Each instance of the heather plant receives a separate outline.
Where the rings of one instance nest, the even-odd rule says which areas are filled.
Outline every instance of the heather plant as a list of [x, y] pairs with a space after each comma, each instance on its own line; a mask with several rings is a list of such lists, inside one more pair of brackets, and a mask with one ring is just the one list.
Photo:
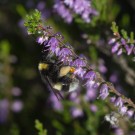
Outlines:
[[114, 21], [112, 24], [112, 28], [111, 26], [114, 36], [114, 37], [110, 39], [109, 43], [112, 47], [112, 53], [117, 53], [117, 55], [120, 55], [124, 52], [126, 52], [127, 55], [129, 55], [133, 54], [133, 56], [135, 55], [135, 51], [134, 38], [134, 34], [132, 31], [130, 34], [130, 38], [128, 35], [126, 31], [122, 29], [121, 32], [121, 36], [118, 29], [118, 27]]
[[[135, 69], [135, 51], [134, 42], [135, 22], [134, 18], [135, 14], [134, 1], [130, 0], [101, 0], [103, 1], [95, 0], [27, 0], [15, 2], [7, 0], [0, 1], [0, 134], [5, 135], [38, 135], [50, 135], [88, 135], [135, 135], [135, 127], [134, 123], [135, 117]], [[63, 98], [58, 100], [54, 93], [51, 90], [48, 84], [43, 83], [38, 70], [38, 64], [43, 59], [47, 60], [48, 58], [53, 61], [55, 60], [64, 66], [71, 66], [73, 70], [72, 77], [77, 79], [75, 83], [79, 84], [74, 91], [71, 90], [70, 92], [60, 91]]]
[[[105, 120], [109, 122], [112, 126], [117, 127], [119, 122], [119, 118], [124, 117], [122, 118], [127, 117], [133, 119], [134, 119], [134, 113], [135, 105], [130, 99], [126, 97], [116, 90], [112, 83], [105, 81], [99, 72], [95, 71], [88, 63], [88, 60], [83, 56], [78, 56], [75, 52], [72, 46], [68, 43], [64, 41], [64, 36], [58, 32], [56, 34], [51, 26], [45, 26], [42, 22], [41, 15], [39, 11], [35, 10], [32, 15], [26, 17], [26, 20], [24, 24], [27, 28], [28, 34], [31, 35], [36, 35], [37, 37], [37, 43], [42, 46], [42, 57], [49, 57], [44, 54], [48, 53], [50, 60], [54, 57], [65, 65], [68, 65], [74, 67], [75, 69], [74, 75], [78, 77], [83, 84], [82, 84], [86, 89], [85, 95], [84, 93], [81, 100], [80, 98], [79, 100], [79, 95], [74, 97], [74, 100], [72, 97], [72, 92], [71, 95], [70, 94], [73, 103], [75, 102], [78, 106], [81, 102], [82, 99], [83, 101], [83, 102], [93, 100], [87, 95], [91, 95], [92, 94], [88, 92], [92, 90], [90, 89], [94, 89], [95, 92], [96, 90], [95, 100], [97, 96], [97, 98], [103, 100], [107, 99], [109, 103], [110, 102], [118, 109], [117, 113], [113, 112], [115, 113], [108, 114], [105, 116]], [[71, 106], [71, 112], [74, 118], [75, 117], [81, 116], [83, 115], [83, 111], [80, 105], [80, 107], [75, 110]], [[115, 33], [117, 36], [118, 28], [113, 22], [112, 30], [116, 32]], [[61, 109], [62, 107], [61, 103], [57, 103], [59, 104], [53, 106], [55, 109]], [[50, 99], [55, 105], [57, 100], [52, 99], [56, 97], [54, 97]], [[131, 35], [130, 42], [133, 43], [133, 33], [131, 33]], [[80, 87], [77, 92], [81, 92]], [[123, 36], [125, 35], [127, 34], [123, 34]], [[60, 106], [58, 107], [56, 108], [56, 106]]]

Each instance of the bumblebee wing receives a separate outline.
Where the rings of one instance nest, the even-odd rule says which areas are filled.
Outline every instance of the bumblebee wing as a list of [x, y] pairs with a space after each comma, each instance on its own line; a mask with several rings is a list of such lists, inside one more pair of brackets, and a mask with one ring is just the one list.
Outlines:
[[57, 98], [58, 100], [63, 99], [64, 99], [60, 92], [56, 89], [54, 89], [51, 82], [48, 77], [49, 76], [44, 76], [41, 72], [40, 70], [40, 72], [41, 78], [44, 83], [49, 85], [50, 88]]
[[56, 89], [53, 88], [51, 83], [48, 77], [47, 75], [46, 80], [48, 83], [53, 93], [54, 93], [58, 100], [63, 99], [64, 99], [60, 92]]

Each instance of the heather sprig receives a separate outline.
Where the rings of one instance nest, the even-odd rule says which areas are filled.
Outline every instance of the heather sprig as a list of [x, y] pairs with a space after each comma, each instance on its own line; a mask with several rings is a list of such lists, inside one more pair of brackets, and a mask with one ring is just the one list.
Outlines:
[[119, 29], [115, 22], [113, 22], [112, 25], [111, 29], [112, 29], [114, 37], [109, 40], [108, 44], [111, 45], [112, 49], [112, 53], [117, 53], [115, 54], [120, 55], [124, 52], [128, 55], [129, 55], [133, 54], [135, 57], [135, 46], [134, 33], [132, 32], [131, 31], [130, 36], [128, 36], [127, 31], [123, 30], [124, 29], [120, 30], [122, 32], [119, 32]]
[[[74, 75], [78, 77], [84, 84], [88, 92], [90, 88], [94, 88], [99, 90], [98, 93], [99, 93], [98, 98], [104, 100], [108, 98], [111, 102], [112, 103], [118, 108], [118, 112], [122, 115], [124, 116], [128, 116], [129, 118], [133, 117], [133, 116], [135, 109], [135, 105], [131, 100], [127, 98], [116, 90], [111, 82], [106, 82], [100, 74], [93, 69], [91, 67], [88, 63], [86, 58], [84, 57], [79, 56], [75, 53], [73, 48], [71, 45], [64, 41], [63, 36], [59, 33], [55, 33], [51, 27], [49, 26], [44, 27], [44, 26], [41, 21], [37, 21], [37, 24], [35, 24], [35, 20], [31, 19], [35, 17], [35, 13], [32, 14], [34, 15], [27, 16], [27, 18], [25, 24], [28, 30], [28, 33], [31, 32], [31, 34], [37, 34], [40, 30], [40, 34], [38, 35], [37, 42], [41, 45], [43, 46], [42, 53], [43, 57], [47, 52], [50, 58], [56, 57], [54, 58], [66, 65], [68, 65], [74, 67], [75, 69]], [[118, 34], [118, 36], [119, 38], [118, 29], [114, 24], [113, 28], [116, 34]], [[28, 22], [30, 23], [26, 22], [31, 20], [29, 19], [33, 20], [34, 22], [34, 27], [31, 27], [31, 24], [33, 24], [33, 22]], [[39, 18], [40, 14], [41, 13], [36, 10], [35, 12], [38, 14], [38, 20], [42, 20], [40, 19]], [[132, 41], [131, 39], [130, 43]]]
[[54, 8], [55, 12], [56, 12], [66, 21], [64, 22], [71, 23], [75, 15], [77, 15], [81, 16], [82, 20], [87, 23], [89, 23], [91, 21], [91, 17], [99, 14], [98, 13], [94, 8], [93, 8], [91, 4], [91, 0], [62, 0], [64, 1], [60, 0], [55, 0]]

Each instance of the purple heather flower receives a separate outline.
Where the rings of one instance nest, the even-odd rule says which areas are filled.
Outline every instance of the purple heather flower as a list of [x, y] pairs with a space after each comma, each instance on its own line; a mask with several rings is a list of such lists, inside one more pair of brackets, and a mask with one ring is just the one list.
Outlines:
[[87, 10], [85, 10], [82, 14], [82, 18], [85, 22], [89, 23], [91, 20], [90, 16], [89, 18], [90, 12]]
[[95, 81], [91, 80], [87, 80], [85, 84], [83, 85], [86, 85], [87, 88], [93, 88], [93, 87], [95, 83]]
[[85, 0], [64, 0], [63, 2], [59, 0], [60, 1], [57, 1], [54, 7], [55, 10], [66, 22], [71, 23], [73, 18], [73, 15], [71, 14], [75, 14], [73, 13], [80, 15], [85, 22], [89, 23], [91, 20], [90, 16], [91, 17], [93, 15], [98, 15], [98, 12], [91, 7], [91, 1]]
[[71, 57], [67, 56], [69, 57], [61, 57], [59, 58], [61, 62], [62, 61], [65, 65], [72, 65], [69, 63], [72, 63], [72, 57], [70, 56]]
[[57, 13], [68, 23], [71, 23], [72, 22], [72, 18], [73, 18], [71, 13], [69, 9], [65, 7], [65, 6], [62, 2], [58, 2], [58, 3], [54, 5], [54, 8]]
[[90, 1], [84, 0], [75, 0], [73, 10], [74, 8], [75, 13], [80, 14], [82, 14], [85, 10], [89, 10], [90, 8]]
[[122, 54], [123, 52], [123, 47], [126, 51], [128, 56], [129, 55], [131, 54], [135, 51], [133, 51], [135, 47], [134, 44], [128, 44], [129, 40], [127, 42], [124, 38], [120, 38], [119, 42], [118, 40], [117, 42], [115, 38], [112, 38], [109, 42], [110, 45], [112, 45], [112, 53], [116, 53], [116, 51], [118, 56]]
[[97, 92], [96, 89], [92, 88], [89, 88], [87, 87], [86, 93], [84, 97], [86, 101], [91, 101], [95, 100], [97, 96]]
[[126, 112], [128, 113], [126, 113], [129, 118], [130, 118], [134, 115], [134, 111], [135, 110], [131, 109]]
[[77, 92], [72, 92], [70, 95], [70, 99], [72, 100], [76, 99], [78, 95]]
[[107, 84], [101, 84], [100, 89], [100, 90], [99, 94], [100, 92], [99, 97], [104, 100], [105, 98], [106, 100], [106, 98], [109, 94], [108, 88]]
[[130, 55], [133, 51], [134, 45], [132, 44], [130, 45], [125, 45], [125, 48], [127, 52], [127, 55]]
[[60, 52], [59, 50], [59, 56], [62, 57], [66, 57], [72, 55], [72, 53], [70, 49], [66, 48], [62, 48]]
[[113, 53], [117, 52], [120, 46], [120, 44], [116, 42], [113, 46], [112, 49], [112, 53]]
[[79, 67], [85, 67], [86, 66], [86, 62], [82, 59], [78, 58], [77, 59], [73, 61], [72, 66]]
[[84, 78], [83, 77], [86, 71], [80, 67], [76, 69], [74, 73], [76, 75], [80, 77], [80, 78]]
[[123, 115], [125, 115], [127, 111], [128, 108], [125, 106], [123, 106], [119, 108], [120, 113]]
[[99, 83], [97, 82], [95, 82], [93, 86], [94, 89], [97, 89], [99, 87]]
[[115, 135], [124, 135], [124, 131], [122, 129], [118, 128], [115, 130]]
[[41, 45], [42, 44], [46, 41], [48, 41], [48, 36], [44, 36], [46, 37], [43, 36], [41, 37], [39, 37], [37, 38], [37, 42]]
[[110, 102], [113, 103], [115, 102], [116, 98], [115, 96], [111, 97], [110, 98]]
[[60, 49], [59, 48], [59, 44], [58, 40], [54, 37], [52, 37], [48, 42], [46, 46], [50, 46], [49, 50], [54, 53], [57, 54], [58, 54]]
[[126, 40], [123, 38], [121, 38], [121, 41], [122, 45], [126, 45]]
[[70, 95], [70, 100], [77, 104], [80, 104], [80, 99], [77, 92], [72, 92]]
[[37, 9], [41, 11], [42, 10], [44, 10], [45, 6], [45, 2], [41, 1], [37, 4]]
[[72, 92], [70, 95], [70, 99], [75, 99], [77, 96], [77, 92]]
[[55, 37], [59, 37], [59, 38], [62, 42], [64, 40], [64, 36], [60, 33], [62, 32], [58, 32], [53, 35]]
[[58, 101], [58, 100], [54, 94], [52, 92], [49, 98], [50, 102], [51, 100], [52, 106], [55, 110], [59, 110], [58, 111], [63, 109], [62, 103]]
[[75, 118], [83, 116], [83, 112], [81, 108], [73, 107], [72, 106], [71, 111], [72, 117]]
[[109, 79], [112, 83], [117, 83], [118, 81], [118, 79], [119, 77], [117, 72], [113, 72], [115, 73], [112, 73]]
[[118, 97], [115, 101], [114, 105], [120, 107], [124, 106], [123, 105], [123, 101], [121, 97]]
[[20, 88], [18, 87], [13, 87], [11, 91], [14, 97], [15, 96], [20, 96], [21, 94], [22, 93]]
[[69, 6], [71, 9], [74, 5], [74, 0], [64, 0], [64, 4]]
[[89, 70], [91, 71], [88, 71], [84, 77], [85, 78], [89, 80], [90, 81], [91, 81], [95, 80], [96, 76], [96, 74], [93, 70]]
[[117, 53], [118, 56], [122, 54], [123, 51], [122, 48], [120, 48]]
[[106, 73], [107, 71], [107, 67], [106, 69], [105, 63], [103, 59], [99, 59], [98, 63], [99, 61], [99, 65], [98, 68], [101, 73]]
[[90, 110], [93, 112], [97, 112], [98, 109], [96, 105], [92, 104], [90, 106]]
[[12, 111], [16, 112], [20, 112], [22, 110], [23, 106], [23, 105], [22, 101], [18, 100], [17, 100], [13, 102], [11, 106]]
[[116, 39], [115, 38], [111, 38], [108, 43], [110, 45], [111, 45], [116, 42]]
[[7, 99], [2, 99], [4, 100], [0, 100], [0, 123], [2, 123], [6, 122], [9, 112], [9, 103]]

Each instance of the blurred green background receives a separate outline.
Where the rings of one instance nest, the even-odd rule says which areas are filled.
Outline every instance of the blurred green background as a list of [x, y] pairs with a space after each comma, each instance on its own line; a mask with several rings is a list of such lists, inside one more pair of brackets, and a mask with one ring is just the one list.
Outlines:
[[[87, 24], [81, 21], [77, 15], [71, 24], [65, 23], [53, 10], [53, 0], [16, 0], [12, 1], [8, 0], [0, 0], [0, 135], [36, 135], [38, 134], [34, 126], [36, 119], [39, 119], [47, 130], [47, 135], [116, 135], [133, 135], [135, 134], [133, 126], [130, 122], [123, 122], [120, 128], [113, 128], [104, 119], [105, 114], [109, 113], [113, 107], [109, 102], [98, 100], [94, 97], [89, 102], [83, 101], [81, 96], [84, 92], [78, 94], [76, 99], [81, 100], [79, 105], [75, 102], [71, 100], [65, 100], [60, 103], [50, 93], [47, 86], [42, 83], [37, 67], [40, 57], [41, 47], [36, 43], [36, 39], [34, 37], [28, 36], [26, 28], [24, 28], [23, 22], [26, 15], [28, 13], [35, 9], [39, 9], [45, 19], [45, 25], [51, 25], [55, 31], [60, 31], [68, 42], [72, 44], [78, 54], [84, 54], [88, 59], [90, 64], [98, 71], [102, 74], [105, 79], [109, 81], [112, 76], [116, 78], [114, 82], [117, 89], [134, 101], [135, 101], [135, 64], [132, 60], [132, 56], [128, 56], [124, 55], [118, 58], [112, 55], [107, 43], [108, 38], [112, 36], [110, 29], [111, 23], [112, 21], [116, 21], [118, 25], [128, 31], [135, 31], [135, 1], [131, 0], [101, 0], [103, 1], [93, 0], [93, 7], [101, 14], [93, 19], [91, 23]], [[74, 109], [76, 113], [80, 113], [77, 117], [72, 113], [72, 109]]]

